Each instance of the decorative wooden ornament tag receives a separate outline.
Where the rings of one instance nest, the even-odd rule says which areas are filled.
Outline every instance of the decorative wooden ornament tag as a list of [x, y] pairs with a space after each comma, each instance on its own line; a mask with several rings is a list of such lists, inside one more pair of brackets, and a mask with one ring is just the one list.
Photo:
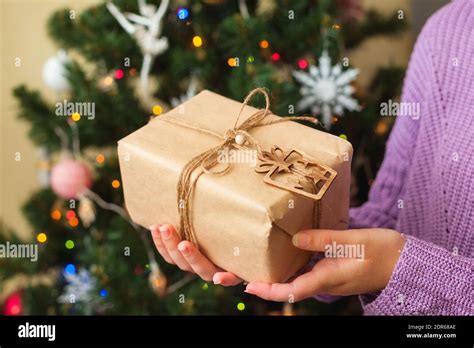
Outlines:
[[[258, 159], [259, 161], [255, 169], [256, 173], [265, 173], [264, 182], [270, 185], [316, 200], [320, 200], [328, 189], [336, 176], [337, 172], [329, 167], [307, 159], [300, 151], [293, 149], [286, 153], [280, 146], [273, 145], [270, 152], [264, 150]], [[281, 179], [286, 176], [286, 182]]]

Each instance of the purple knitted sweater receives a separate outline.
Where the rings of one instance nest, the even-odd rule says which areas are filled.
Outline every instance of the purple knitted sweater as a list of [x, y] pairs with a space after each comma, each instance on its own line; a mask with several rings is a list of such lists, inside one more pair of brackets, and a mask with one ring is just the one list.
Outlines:
[[399, 114], [387, 144], [385, 158], [370, 192], [368, 202], [350, 211], [352, 228], [379, 227], [395, 229], [405, 235], [406, 243], [387, 287], [378, 294], [361, 296], [365, 314], [386, 315], [474, 315], [474, 0], [457, 0], [444, 7], [430, 18], [416, 42], [405, 79], [402, 102], [420, 103], [419, 115]]

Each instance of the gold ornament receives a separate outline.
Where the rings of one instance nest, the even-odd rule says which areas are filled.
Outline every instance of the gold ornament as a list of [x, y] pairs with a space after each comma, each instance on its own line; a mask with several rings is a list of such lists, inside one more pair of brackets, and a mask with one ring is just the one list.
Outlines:
[[295, 314], [294, 307], [292, 303], [291, 303], [288, 302], [283, 305], [282, 315], [285, 316], [294, 316]]
[[165, 275], [160, 271], [158, 264], [154, 261], [153, 260], [150, 264], [151, 272], [149, 276], [149, 282], [150, 286], [155, 293], [159, 296], [162, 297], [166, 295], [167, 293], [167, 279]]
[[90, 199], [84, 196], [83, 195], [80, 199], [78, 210], [78, 214], [81, 219], [83, 225], [87, 228], [95, 221], [96, 217], [96, 212], [94, 204]]

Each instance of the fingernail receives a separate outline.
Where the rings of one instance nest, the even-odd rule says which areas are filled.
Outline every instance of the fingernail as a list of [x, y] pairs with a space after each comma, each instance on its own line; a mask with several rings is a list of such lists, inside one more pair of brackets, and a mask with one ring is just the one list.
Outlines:
[[185, 243], [182, 243], [178, 244], [178, 249], [182, 254], [187, 255], [189, 254], [189, 250]]
[[159, 227], [159, 231], [160, 231], [162, 238], [166, 240], [169, 239], [170, 235], [170, 231], [167, 225], [163, 225]]
[[151, 231], [155, 230], [156, 229], [158, 225], [155, 224], [155, 225], [150, 226], [149, 229]]
[[252, 288], [253, 288], [252, 284], [249, 283], [246, 287], [247, 288], [243, 291], [246, 293], [248, 293], [252, 294]]
[[309, 236], [305, 233], [297, 233], [297, 234], [293, 236], [292, 241], [293, 245], [299, 247], [305, 247], [309, 242]]
[[217, 274], [214, 274], [213, 279], [212, 279], [214, 284], [217, 285], [221, 284], [223, 282], [218, 278], [216, 278]]

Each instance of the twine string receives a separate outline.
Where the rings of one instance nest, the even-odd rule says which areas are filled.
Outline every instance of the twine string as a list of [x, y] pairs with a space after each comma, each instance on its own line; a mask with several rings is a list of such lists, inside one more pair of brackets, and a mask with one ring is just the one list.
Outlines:
[[[225, 167], [221, 169], [212, 169], [219, 163], [218, 158], [221, 151], [228, 151], [230, 147], [237, 147], [236, 138], [239, 135], [243, 136], [246, 142], [251, 146], [255, 148], [260, 157], [263, 153], [262, 149], [258, 142], [249, 132], [252, 129], [284, 122], [299, 120], [308, 121], [314, 123], [318, 122], [315, 118], [306, 116], [292, 116], [266, 121], [265, 119], [269, 114], [270, 100], [268, 92], [265, 88], [255, 88], [246, 97], [243, 102], [239, 113], [236, 118], [233, 128], [229, 129], [222, 135], [212, 131], [198, 127], [174, 118], [163, 118], [161, 120], [175, 124], [178, 124], [190, 129], [203, 133], [215, 136], [222, 139], [221, 143], [214, 147], [192, 158], [184, 167], [179, 176], [177, 186], [177, 200], [181, 237], [197, 246], [198, 245], [192, 222], [193, 205], [192, 205], [194, 189], [199, 178], [202, 174], [207, 173], [217, 175], [225, 174], [231, 168], [228, 162]], [[253, 97], [258, 94], [262, 94], [265, 98], [265, 108], [257, 111], [239, 125], [239, 121], [245, 106], [247, 106]]]

